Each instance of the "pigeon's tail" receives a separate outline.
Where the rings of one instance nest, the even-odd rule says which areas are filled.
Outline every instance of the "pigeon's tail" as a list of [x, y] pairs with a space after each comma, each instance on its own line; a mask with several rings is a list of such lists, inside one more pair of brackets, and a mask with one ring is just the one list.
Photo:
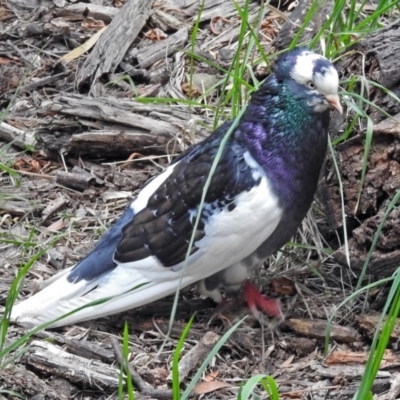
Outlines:
[[161, 282], [149, 282], [139, 271], [117, 268], [89, 282], [84, 280], [70, 283], [67, 278], [70, 269], [52, 278], [50, 284], [31, 297], [15, 305], [11, 314], [12, 321], [29, 328], [57, 319], [66, 314], [70, 314], [52, 323], [47, 327], [52, 328], [97, 318], [131, 309], [149, 303], [174, 292], [179, 284], [176, 279], [168, 280]]

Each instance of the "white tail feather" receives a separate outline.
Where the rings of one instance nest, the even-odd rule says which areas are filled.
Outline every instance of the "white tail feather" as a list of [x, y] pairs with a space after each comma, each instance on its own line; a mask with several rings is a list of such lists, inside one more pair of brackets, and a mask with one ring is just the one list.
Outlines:
[[[116, 296], [104, 303], [85, 308], [50, 325], [52, 328], [93, 319], [128, 310], [151, 302], [170, 294], [174, 293], [178, 285], [178, 279], [174, 279], [156, 283], [150, 282], [139, 272], [118, 267], [111, 272], [100, 277], [93, 281], [89, 282], [83, 280], [77, 283], [71, 283], [67, 281], [66, 274], [61, 274], [58, 279], [33, 296], [15, 305], [11, 314], [11, 320], [29, 328], [48, 322], [74, 310], [95, 301], [113, 296]], [[182, 283], [182, 288], [193, 282], [193, 278], [185, 277]]]

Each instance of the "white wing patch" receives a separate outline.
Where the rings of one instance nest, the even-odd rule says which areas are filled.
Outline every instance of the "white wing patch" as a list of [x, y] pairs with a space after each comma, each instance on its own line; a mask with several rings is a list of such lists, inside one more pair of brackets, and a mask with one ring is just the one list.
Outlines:
[[149, 199], [153, 194], [166, 180], [172, 173], [174, 169], [179, 163], [180, 161], [169, 166], [160, 174], [151, 180], [146, 186], [142, 188], [136, 199], [132, 202], [130, 206], [133, 211], [135, 215], [140, 211], [146, 207]]
[[[267, 178], [264, 176], [258, 185], [246, 192], [240, 194], [235, 200], [236, 207], [230, 212], [227, 207], [221, 211], [211, 216], [205, 226], [205, 236], [194, 244], [199, 249], [189, 257], [184, 276], [188, 278], [188, 284], [198, 281], [218, 272], [240, 261], [256, 250], [275, 230], [282, 216], [282, 210], [275, 195], [272, 191]], [[159, 282], [177, 278], [179, 272], [184, 266], [186, 262], [182, 262], [167, 271], [153, 256], [146, 259], [118, 265], [120, 267], [138, 270], [148, 281]]]

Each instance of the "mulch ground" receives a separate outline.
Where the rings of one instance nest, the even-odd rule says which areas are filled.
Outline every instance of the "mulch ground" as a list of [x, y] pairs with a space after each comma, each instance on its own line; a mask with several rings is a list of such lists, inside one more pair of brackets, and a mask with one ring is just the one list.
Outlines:
[[[49, 249], [28, 271], [20, 298], [25, 298], [43, 281], [63, 268], [74, 264], [92, 249], [95, 242], [121, 214], [139, 188], [166, 165], [173, 156], [212, 131], [213, 110], [181, 104], [171, 105], [138, 103], [131, 99], [136, 96], [185, 98], [204, 95], [204, 104], [216, 105], [219, 98], [218, 88], [210, 89], [223, 76], [221, 71], [231, 63], [240, 27], [240, 19], [231, 1], [206, 2], [196, 42], [196, 54], [214, 65], [196, 59], [191, 88], [189, 78], [190, 56], [181, 49], [190, 49], [190, 34], [197, 17], [198, 2], [173, 0], [157, 2], [147, 9], [144, 1], [135, 1], [142, 12], [142, 26], [116, 66], [106, 71], [104, 56], [97, 70], [84, 51], [80, 56], [69, 55], [69, 61], [61, 60], [73, 49], [91, 39], [115, 19], [123, 3], [103, 1], [80, 2], [19, 0], [0, 5], [1, 38], [0, 47], [0, 107], [4, 113], [0, 128], [0, 214], [0, 302], [4, 306], [10, 286], [19, 269], [44, 247]], [[377, 290], [337, 310], [338, 305], [351, 293], [357, 280], [356, 274], [342, 266], [328, 253], [311, 249], [329, 247], [324, 236], [327, 223], [320, 206], [316, 204], [294, 241], [307, 247], [287, 246], [283, 252], [270, 258], [254, 279], [264, 292], [281, 300], [285, 315], [285, 321], [273, 321], [264, 316], [260, 321], [249, 315], [213, 359], [194, 390], [193, 397], [216, 399], [236, 398], [240, 384], [256, 374], [269, 374], [275, 378], [283, 399], [352, 399], [363, 373], [369, 346], [379, 315], [374, 310], [380, 310], [387, 288]], [[199, 299], [194, 287], [180, 292], [180, 301], [172, 330], [167, 337], [173, 297], [167, 298], [130, 312], [34, 335], [24, 353], [0, 372], [0, 387], [33, 399], [117, 399], [121, 336], [126, 321], [129, 331], [129, 360], [138, 399], [170, 398], [172, 357], [187, 320], [196, 312], [193, 324], [184, 345], [180, 367], [182, 389], [186, 386], [217, 340], [248, 312], [239, 295], [218, 309], [212, 301]], [[281, 12], [295, 12], [294, 4], [288, 3], [279, 13], [269, 10], [261, 23], [260, 40], [271, 52], [286, 40], [279, 36], [287, 21]], [[395, 331], [374, 387], [379, 399], [388, 398], [383, 396], [400, 375], [397, 336]], [[337, 311], [328, 356], [322, 354], [327, 319]], [[12, 343], [25, 332], [20, 326], [11, 325], [7, 333], [7, 344]], [[259, 2], [250, 2], [249, 19], [255, 21], [259, 10]], [[261, 78], [266, 69], [260, 64], [255, 71]], [[266, 393], [256, 390], [261, 398], [266, 398]], [[116, 48], [123, 39], [115, 37]]]

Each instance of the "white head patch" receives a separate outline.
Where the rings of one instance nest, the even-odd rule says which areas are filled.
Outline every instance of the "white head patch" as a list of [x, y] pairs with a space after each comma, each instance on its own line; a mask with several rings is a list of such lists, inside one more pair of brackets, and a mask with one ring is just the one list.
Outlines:
[[296, 63], [291, 73], [291, 77], [300, 84], [305, 85], [309, 82], [313, 82], [317, 91], [322, 95], [337, 94], [339, 84], [339, 80], [337, 72], [333, 65], [322, 67], [320, 71], [315, 71], [316, 61], [321, 60], [328, 61], [325, 57], [305, 50], [302, 54], [297, 57]]

